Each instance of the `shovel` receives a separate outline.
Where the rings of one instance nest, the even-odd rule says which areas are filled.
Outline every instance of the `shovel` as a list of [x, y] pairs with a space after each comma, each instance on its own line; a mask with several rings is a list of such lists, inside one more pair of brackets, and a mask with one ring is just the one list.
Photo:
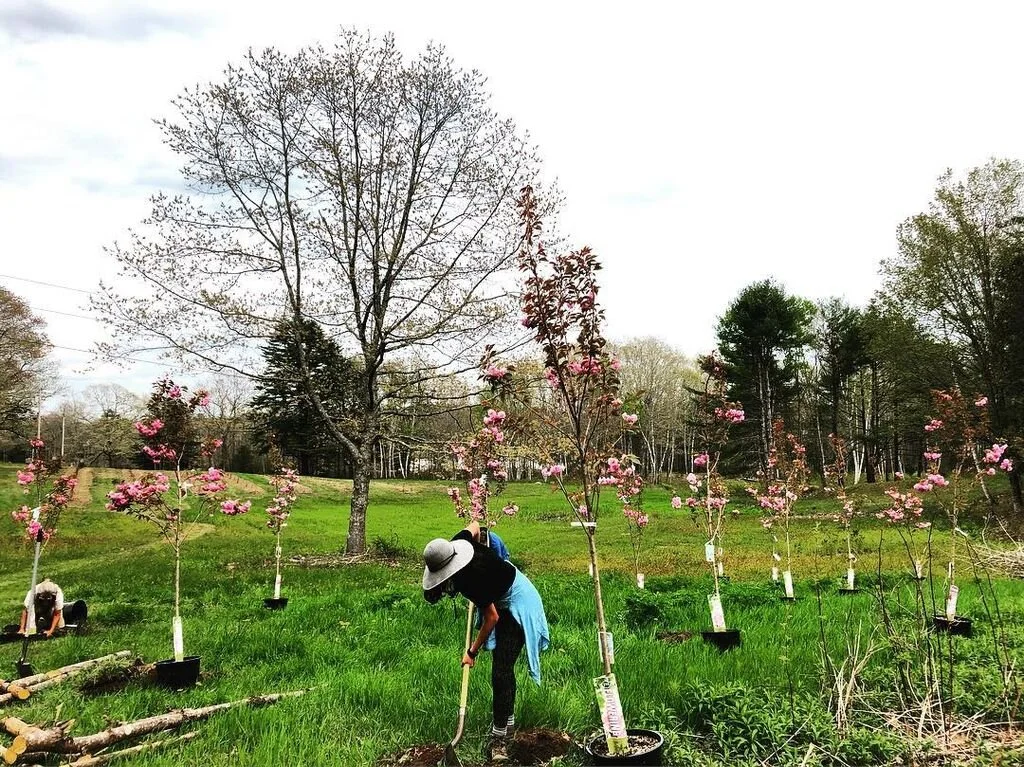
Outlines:
[[[448, 745], [438, 767], [461, 767], [461, 762], [456, 753], [455, 748], [461, 740], [464, 730], [468, 696], [470, 666], [465, 664], [462, 668], [462, 676], [457, 730], [452, 740]], [[466, 634], [464, 652], [468, 652], [472, 641], [473, 619], [474, 608], [473, 603], [468, 602]]]

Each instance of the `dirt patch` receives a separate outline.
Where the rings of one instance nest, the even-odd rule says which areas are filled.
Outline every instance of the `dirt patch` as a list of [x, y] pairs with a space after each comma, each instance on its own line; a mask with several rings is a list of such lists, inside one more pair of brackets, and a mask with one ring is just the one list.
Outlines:
[[[306, 555], [295, 555], [286, 560], [291, 564], [308, 568], [322, 568], [327, 569], [344, 567], [356, 564], [373, 563], [395, 568], [401, 567], [403, 563], [399, 560], [368, 553], [360, 555], [338, 554]], [[265, 564], [272, 564], [272, 560], [267, 560]]]
[[258, 497], [267, 494], [267, 489], [249, 480], [230, 473], [227, 473], [227, 486], [229, 490], [249, 496], [253, 496]]
[[558, 757], [567, 755], [572, 743], [570, 736], [566, 733], [542, 728], [521, 731], [509, 742], [508, 751], [510, 758], [518, 765], [543, 765]]
[[87, 467], [79, 470], [77, 474], [77, 483], [70, 506], [76, 508], [80, 508], [88, 506], [91, 500], [91, 490], [94, 480], [94, 473], [93, 469]]
[[[504, 767], [515, 765], [525, 767], [542, 767], [554, 759], [566, 755], [572, 746], [572, 740], [567, 733], [541, 728], [519, 731], [508, 744], [509, 761], [499, 763]], [[444, 755], [446, 746], [439, 744], [421, 744], [409, 748], [401, 752], [384, 756], [377, 762], [376, 767], [437, 767]], [[493, 763], [467, 759], [466, 751], [472, 751], [472, 747], [462, 748], [461, 763], [465, 767], [488, 767]]]
[[663, 631], [656, 634], [656, 639], [669, 643], [680, 643], [688, 641], [694, 637], [695, 632], [687, 631]]
[[437, 744], [424, 744], [414, 746], [399, 753], [386, 756], [377, 762], [378, 767], [436, 767], [445, 754], [445, 746]]

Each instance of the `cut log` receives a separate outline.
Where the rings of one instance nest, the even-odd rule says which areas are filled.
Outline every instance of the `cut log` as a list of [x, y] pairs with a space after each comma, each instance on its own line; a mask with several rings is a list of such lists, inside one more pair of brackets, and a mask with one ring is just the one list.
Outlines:
[[124, 659], [131, 656], [131, 651], [123, 650], [116, 653], [72, 664], [50, 671], [26, 677], [7, 683], [8, 691], [0, 694], [0, 705], [4, 704], [16, 699], [23, 700], [27, 698], [27, 694], [21, 694], [17, 691], [26, 691], [30, 693], [40, 689], [44, 689], [77, 674], [103, 663]]
[[9, 733], [15, 736], [11, 746], [4, 750], [3, 759], [6, 764], [11, 765], [18, 761], [19, 757], [28, 751], [31, 743], [41, 752], [53, 747], [64, 741], [67, 733], [74, 724], [74, 720], [57, 723], [52, 727], [44, 729], [25, 722], [15, 717], [8, 717], [3, 720], [3, 727]]
[[14, 743], [5, 751], [4, 758], [8, 764], [13, 764], [25, 758], [34, 758], [42, 753], [92, 754], [128, 739], [176, 728], [186, 723], [207, 718], [219, 712], [238, 707], [260, 707], [273, 704], [282, 699], [303, 695], [305, 690], [263, 695], [197, 708], [180, 709], [114, 726], [95, 734], [69, 738], [66, 734], [68, 727], [59, 725], [45, 729], [35, 729], [16, 736]]
[[23, 700], [29, 698], [30, 691], [25, 687], [15, 682], [6, 682], [0, 679], [0, 695], [11, 695], [13, 699]]
[[94, 767], [105, 764], [114, 759], [124, 756], [128, 756], [155, 749], [189, 741], [197, 736], [199, 732], [190, 732], [179, 736], [142, 744], [96, 756], [85, 755], [69, 763], [68, 767]]

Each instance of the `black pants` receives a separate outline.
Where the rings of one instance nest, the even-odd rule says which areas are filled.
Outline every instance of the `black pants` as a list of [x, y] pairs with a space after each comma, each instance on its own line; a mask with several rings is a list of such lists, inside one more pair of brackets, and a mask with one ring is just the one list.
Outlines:
[[494, 725], [499, 728], [505, 727], [514, 710], [516, 691], [516, 682], [514, 666], [525, 645], [525, 637], [523, 629], [508, 610], [500, 609], [498, 622], [495, 628], [496, 646], [492, 654], [492, 692], [493, 696], [492, 707]]

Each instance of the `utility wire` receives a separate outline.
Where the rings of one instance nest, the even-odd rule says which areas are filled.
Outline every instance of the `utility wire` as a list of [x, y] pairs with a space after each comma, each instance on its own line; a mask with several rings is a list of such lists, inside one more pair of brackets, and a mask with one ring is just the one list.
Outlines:
[[91, 291], [59, 284], [9, 275], [4, 274], [0, 274], [0, 278], [11, 279], [55, 288], [82, 293], [89, 295]]

